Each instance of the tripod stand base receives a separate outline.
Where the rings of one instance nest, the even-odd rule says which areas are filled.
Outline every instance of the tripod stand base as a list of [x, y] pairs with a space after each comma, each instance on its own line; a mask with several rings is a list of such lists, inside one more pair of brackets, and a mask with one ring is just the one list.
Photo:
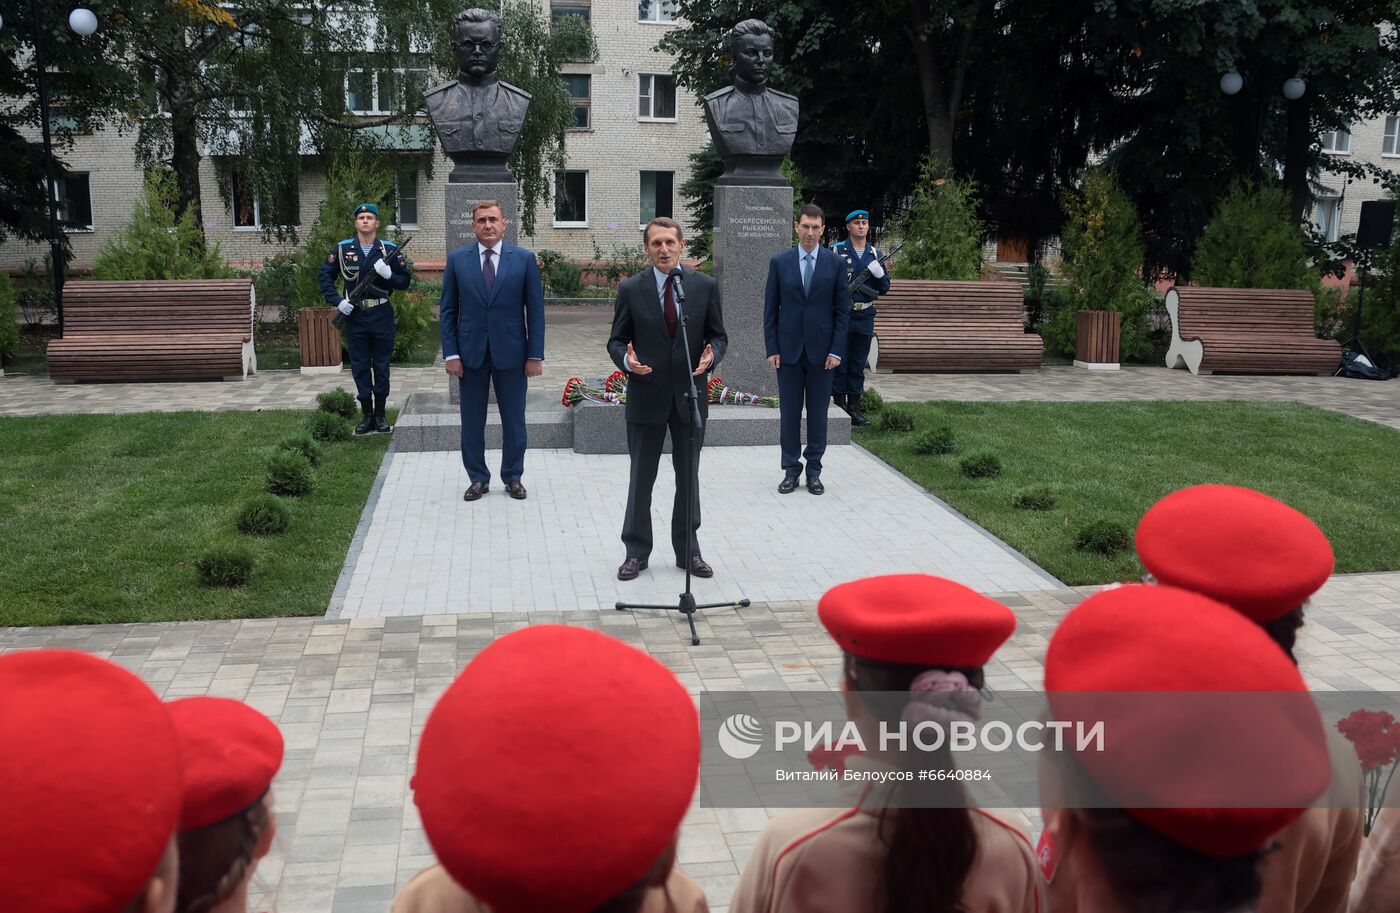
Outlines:
[[677, 611], [685, 615], [689, 625], [692, 645], [697, 647], [700, 643], [694, 622], [694, 615], [697, 610], [715, 608], [741, 608], [751, 606], [750, 600], [746, 598], [730, 602], [697, 604], [693, 595], [689, 591], [679, 594], [679, 605], [643, 604], [631, 604], [620, 602], [615, 603], [615, 609], [619, 611], [638, 609], [668, 611]]

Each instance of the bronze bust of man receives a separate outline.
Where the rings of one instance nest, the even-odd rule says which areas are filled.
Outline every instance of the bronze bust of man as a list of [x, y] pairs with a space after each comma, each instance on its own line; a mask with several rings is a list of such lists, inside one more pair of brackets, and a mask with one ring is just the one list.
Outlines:
[[442, 147], [455, 166], [449, 176], [449, 183], [511, 183], [515, 180], [505, 164], [519, 143], [531, 96], [522, 90], [498, 79], [497, 66], [501, 49], [502, 26], [496, 13], [474, 8], [463, 11], [454, 18], [452, 32], [454, 53], [459, 69], [456, 79], [428, 90], [423, 98]]
[[797, 130], [799, 103], [795, 96], [769, 88], [767, 84], [773, 56], [776, 33], [765, 23], [754, 18], [738, 23], [731, 32], [731, 47], [734, 64], [734, 84], [705, 97], [706, 120], [717, 151], [725, 165], [725, 171], [717, 183], [732, 185], [787, 185], [779, 170], [782, 160], [791, 149]]

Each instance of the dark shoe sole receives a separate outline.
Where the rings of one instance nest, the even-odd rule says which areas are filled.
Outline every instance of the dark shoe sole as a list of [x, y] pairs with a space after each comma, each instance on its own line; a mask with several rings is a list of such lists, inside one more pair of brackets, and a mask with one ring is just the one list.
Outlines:
[[[701, 572], [694, 570], [690, 571], [692, 576], [708, 579], [713, 577], [714, 573], [712, 567], [706, 572]], [[683, 564], [678, 562], [675, 566], [679, 569], [684, 570], [685, 568]]]
[[618, 579], [622, 581], [629, 581], [637, 578], [640, 574], [640, 572], [646, 570], [648, 567], [648, 560], [642, 560], [638, 566], [638, 573], [624, 576], [620, 569], [618, 573]]
[[794, 482], [791, 488], [786, 488], [784, 484], [780, 484], [778, 491], [783, 494], [791, 493], [797, 489], [798, 483]]
[[528, 492], [524, 491], [517, 493], [506, 489], [507, 492], [512, 499], [521, 500], [525, 500], [528, 496]]

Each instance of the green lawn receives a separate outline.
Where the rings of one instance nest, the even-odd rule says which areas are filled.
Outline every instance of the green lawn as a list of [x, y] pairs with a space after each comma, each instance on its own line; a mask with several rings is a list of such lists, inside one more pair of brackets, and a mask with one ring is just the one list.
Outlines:
[[[915, 431], [902, 434], [858, 428], [854, 439], [1065, 582], [1074, 585], [1134, 579], [1143, 572], [1131, 549], [1110, 558], [1076, 551], [1073, 532], [1083, 523], [1100, 518], [1119, 521], [1131, 534], [1144, 511], [1162, 495], [1186, 485], [1209, 482], [1245, 485], [1278, 497], [1312, 517], [1328, 535], [1336, 552], [1338, 572], [1400, 570], [1400, 431], [1323, 410], [1296, 404], [1163, 402], [1058, 404], [934, 402], [902, 405], [915, 417]], [[913, 451], [913, 441], [921, 432], [941, 425], [950, 427], [959, 447], [949, 456], [920, 456]], [[997, 454], [1004, 470], [995, 480], [969, 480], [960, 475], [958, 460], [977, 451]], [[1049, 485], [1058, 500], [1054, 509], [1040, 512], [1017, 510], [1011, 504], [1016, 491]]]
[[[287, 499], [293, 520], [285, 535], [262, 540], [237, 533], [233, 519], [244, 500], [262, 491], [265, 462], [277, 440], [303, 429], [307, 412], [272, 411], [0, 418], [4, 470], [0, 474], [0, 625], [120, 622], [323, 614], [390, 436], [374, 435], [338, 444], [324, 444], [325, 460], [316, 470], [316, 487], [309, 496]], [[193, 565], [204, 548], [215, 541], [246, 542], [258, 557], [251, 584], [241, 589], [208, 589], [199, 584]]]

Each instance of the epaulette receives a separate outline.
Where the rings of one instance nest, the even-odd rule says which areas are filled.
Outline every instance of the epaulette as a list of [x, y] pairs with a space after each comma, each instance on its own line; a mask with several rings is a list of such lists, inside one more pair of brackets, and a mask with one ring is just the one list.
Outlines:
[[797, 96], [774, 89], [770, 88], [766, 90], [774, 95], [795, 101], [798, 101]]
[[387, 239], [380, 239], [381, 243], [387, 248], [394, 249], [397, 247], [396, 243]]
[[458, 80], [454, 79], [443, 83], [424, 92], [424, 97], [430, 96], [446, 90], [458, 84]]
[[520, 88], [511, 84], [501, 81], [499, 84], [501, 88], [520, 96], [527, 100], [532, 98], [531, 94]]
[[705, 96], [705, 100], [707, 101], [719, 98], [734, 91], [735, 87], [731, 85], [720, 89]]
[[354, 243], [356, 239], [352, 237], [337, 242], [337, 246]]

